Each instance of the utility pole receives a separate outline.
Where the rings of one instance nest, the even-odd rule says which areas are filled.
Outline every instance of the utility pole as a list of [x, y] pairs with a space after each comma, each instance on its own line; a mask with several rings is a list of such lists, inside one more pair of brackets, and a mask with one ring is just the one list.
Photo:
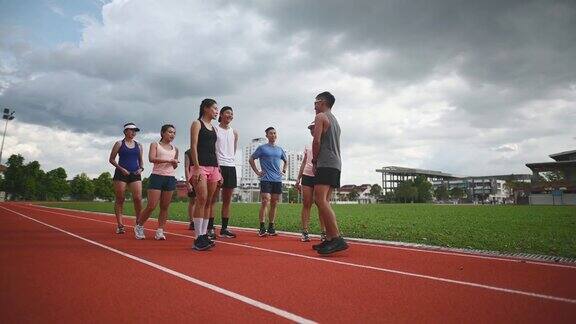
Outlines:
[[8, 122], [14, 119], [15, 118], [14, 115], [15, 111], [10, 111], [10, 109], [6, 108], [5, 108], [3, 112], [3, 119], [6, 120], [5, 125], [2, 142], [0, 149], [0, 166], [2, 163], [2, 156], [4, 144], [5, 137], [7, 129]]

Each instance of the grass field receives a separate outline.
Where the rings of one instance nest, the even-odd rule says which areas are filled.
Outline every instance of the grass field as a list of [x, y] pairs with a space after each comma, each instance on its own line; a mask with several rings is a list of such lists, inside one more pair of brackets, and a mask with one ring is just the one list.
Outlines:
[[[447, 247], [467, 248], [507, 252], [533, 253], [576, 258], [576, 206], [535, 206], [441, 205], [419, 204], [375, 204], [371, 205], [334, 205], [343, 236], [428, 244]], [[230, 225], [235, 226], [256, 228], [258, 224], [258, 204], [237, 203], [232, 205], [232, 216]], [[300, 231], [300, 204], [281, 204], [278, 208], [278, 216], [276, 226], [278, 230], [296, 232]], [[42, 203], [47, 206], [113, 213], [113, 203], [77, 202]], [[170, 219], [179, 220], [187, 220], [187, 203], [172, 203], [170, 210]], [[318, 222], [316, 208], [312, 209], [311, 231], [318, 234]], [[125, 206], [125, 214], [133, 215], [133, 206], [128, 202]], [[220, 204], [215, 214], [219, 216]], [[219, 223], [218, 216], [215, 223]]]

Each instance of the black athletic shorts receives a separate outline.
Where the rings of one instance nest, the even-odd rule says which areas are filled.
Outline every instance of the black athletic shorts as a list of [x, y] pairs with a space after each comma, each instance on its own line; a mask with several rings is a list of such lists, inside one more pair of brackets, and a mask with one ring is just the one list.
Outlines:
[[148, 189], [166, 191], [174, 191], [176, 188], [176, 178], [173, 176], [164, 176], [155, 174], [151, 174], [149, 178]]
[[261, 181], [260, 184], [260, 192], [262, 193], [281, 194], [282, 192], [282, 184], [281, 182]]
[[139, 174], [135, 174], [131, 173], [128, 175], [124, 175], [120, 170], [116, 169], [113, 177], [113, 181], [121, 181], [127, 183], [127, 184], [138, 181], [141, 181], [141, 175]]
[[314, 185], [314, 180], [315, 178], [311, 176], [303, 175], [301, 179], [301, 185], [303, 186], [312, 187], [313, 189]]
[[237, 180], [236, 169], [235, 167], [225, 166], [220, 166], [220, 169], [222, 177], [223, 177], [222, 188], [236, 188], [237, 186]]
[[340, 188], [340, 177], [341, 171], [334, 168], [321, 167], [316, 169], [314, 180], [315, 185], [328, 185], [333, 188]]

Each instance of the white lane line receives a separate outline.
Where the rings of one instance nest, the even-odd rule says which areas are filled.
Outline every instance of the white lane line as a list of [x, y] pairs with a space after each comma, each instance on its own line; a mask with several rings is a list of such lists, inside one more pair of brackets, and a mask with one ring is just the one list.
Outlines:
[[[504, 256], [498, 257], [462, 252], [441, 251], [437, 250], [404, 246], [400, 246], [394, 245], [390, 242], [376, 240], [372, 243], [364, 242], [354, 238], [347, 238], [355, 245], [361, 245], [379, 248], [403, 250], [417, 252], [455, 256], [478, 259], [483, 259], [506, 262], [529, 264], [561, 268], [576, 269], [576, 266], [564, 264], [558, 264], [547, 262], [542, 262], [518, 258]], [[39, 205], [30, 205], [34, 207], [27, 207], [36, 210], [40, 209], [44, 210], [49, 209], [54, 209], [73, 212], [87, 213], [109, 217], [114, 217], [114, 214], [81, 210], [54, 207], [50, 207]], [[257, 232], [257, 229], [252, 229], [239, 227], [229, 226], [231, 228], [250, 233]], [[296, 237], [300, 234], [280, 231], [277, 231], [278, 233]], [[167, 222], [183, 224], [189, 224], [186, 222], [174, 220], [169, 220]], [[130, 216], [124, 215], [124, 217], [134, 218], [134, 216]], [[156, 219], [150, 218], [150, 220], [156, 221]]]
[[[406, 276], [413, 277], [454, 284], [484, 289], [518, 295], [569, 303], [576, 304], [576, 299], [572, 299], [537, 293], [513, 289], [504, 288], [464, 281], [432, 276], [409, 272], [385, 268], [364, 265], [340, 261], [333, 260], [329, 258], [315, 257], [288, 252], [269, 249], [243, 244], [223, 241], [219, 241], [219, 244], [229, 245], [247, 248], [266, 252], [279, 254], [302, 258], [315, 261], [325, 262], [353, 267], [358, 268], [372, 270]], [[54, 212], [50, 213], [58, 214], [69, 217], [98, 222], [113, 224], [115, 223], [83, 217]], [[176, 236], [190, 238], [194, 236], [169, 232], [166, 231], [165, 233]], [[149, 231], [153, 231], [155, 230], [147, 229]]]
[[7, 210], [20, 216], [38, 223], [81, 240], [117, 254], [121, 255], [128, 258], [179, 278], [189, 282], [203, 287], [245, 303], [252, 306], [279, 316], [298, 323], [317, 323], [313, 321], [289, 312], [264, 303], [239, 294], [219, 287], [165, 267], [130, 254], [121, 251], [100, 243], [91, 240], [57, 227], [20, 213], [11, 209], [0, 206], [0, 208]]

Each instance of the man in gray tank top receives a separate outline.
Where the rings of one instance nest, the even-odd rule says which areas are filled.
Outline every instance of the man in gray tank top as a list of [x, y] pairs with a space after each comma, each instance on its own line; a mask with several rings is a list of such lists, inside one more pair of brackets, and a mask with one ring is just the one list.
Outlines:
[[331, 110], [335, 102], [335, 98], [330, 92], [324, 92], [317, 95], [314, 103], [316, 112], [313, 144], [312, 148], [313, 154], [313, 158], [312, 162], [315, 169], [315, 180], [314, 191], [315, 201], [320, 215], [326, 227], [326, 233], [327, 239], [323, 242], [312, 247], [323, 255], [345, 250], [349, 247], [340, 234], [335, 214], [330, 205], [330, 199], [333, 189], [340, 187], [341, 160], [340, 147], [340, 127], [336, 119]]

